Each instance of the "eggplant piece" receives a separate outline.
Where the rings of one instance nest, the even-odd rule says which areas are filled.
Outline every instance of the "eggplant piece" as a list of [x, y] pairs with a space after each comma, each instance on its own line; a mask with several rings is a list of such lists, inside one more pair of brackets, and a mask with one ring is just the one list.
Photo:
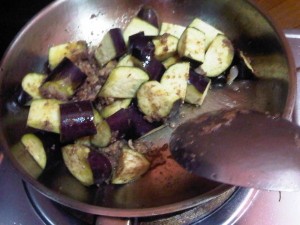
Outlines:
[[205, 76], [197, 73], [193, 70], [191, 70], [189, 74], [189, 78], [186, 95], [185, 98], [185, 102], [199, 106], [202, 105], [203, 102], [206, 96], [211, 84], [211, 80]]
[[130, 36], [143, 31], [146, 36], [157, 36], [159, 32], [158, 28], [154, 26], [148, 22], [137, 17], [134, 17], [129, 23], [125, 29], [123, 33], [124, 39], [126, 44], [128, 44], [128, 41]]
[[121, 109], [114, 114], [107, 118], [106, 120], [109, 125], [110, 129], [113, 131], [118, 132], [118, 136], [127, 139], [127, 140], [132, 139], [136, 139], [142, 136], [162, 124], [158, 123], [151, 123], [145, 120], [143, 115], [135, 105], [131, 105], [131, 106], [125, 109]]
[[105, 147], [109, 145], [111, 141], [112, 137], [111, 129], [110, 128], [108, 124], [105, 120], [102, 121], [96, 124], [96, 128], [97, 132], [96, 134], [90, 137], [90, 142], [94, 145], [98, 147]]
[[218, 35], [213, 41], [209, 47], [205, 55], [205, 58], [203, 64], [202, 63], [201, 68], [206, 74], [206, 76], [210, 77], [214, 77], [219, 75], [227, 69], [231, 64], [233, 60], [234, 54], [234, 49], [231, 42], [230, 41], [226, 36], [222, 35]]
[[118, 165], [115, 172], [113, 173], [112, 184], [124, 184], [135, 180], [139, 178], [150, 169], [150, 162], [140, 153], [137, 152], [133, 150], [128, 147], [124, 147], [122, 150], [122, 153], [118, 161]]
[[176, 55], [170, 57], [163, 61], [162, 63], [166, 69], [167, 69], [174, 64], [180, 61], [180, 57], [176, 54]]
[[245, 56], [245, 54], [241, 51], [236, 51], [232, 64], [236, 66], [238, 70], [238, 75], [236, 79], [239, 80], [251, 80], [256, 79], [253, 67], [251, 66], [251, 62], [249, 58]]
[[152, 8], [144, 6], [144, 7], [141, 8], [137, 15], [137, 17], [145, 21], [146, 21], [154, 26], [158, 28], [159, 27], [158, 18], [156, 11]]
[[160, 30], [159, 35], [163, 35], [163, 34], [167, 33], [178, 38], [179, 39], [186, 28], [183, 26], [176, 24], [164, 22], [161, 25], [161, 26]]
[[20, 86], [13, 95], [11, 100], [8, 102], [7, 107], [11, 109], [9, 110], [15, 109], [12, 111], [15, 111], [17, 106], [30, 106], [31, 102], [33, 99], [31, 95], [30, 95]]
[[82, 145], [74, 144], [70, 144], [65, 146], [62, 148], [62, 154], [64, 162], [70, 173], [84, 185], [87, 186], [94, 184], [93, 173], [90, 165], [88, 161], [88, 157], [90, 152], [91, 151], [89, 147]]
[[31, 176], [36, 179], [43, 173], [43, 169], [41, 167], [37, 162], [32, 156], [29, 152], [29, 151], [25, 149], [25, 147], [21, 142], [17, 142], [16, 144], [12, 146], [10, 150], [14, 157], [22, 168]]
[[55, 98], [61, 100], [66, 100], [73, 96], [78, 87], [84, 82], [87, 77], [87, 75], [80, 70], [72, 61], [65, 57], [62, 62], [56, 67], [46, 79], [44, 83], [41, 85], [40, 90], [41, 95], [46, 98]]
[[62, 142], [69, 142], [81, 137], [93, 135], [97, 133], [96, 127], [94, 123], [94, 114], [92, 104], [90, 101], [81, 101], [79, 102], [73, 102], [65, 103], [60, 105], [60, 131], [61, 129], [60, 135]]
[[141, 69], [140, 69], [136, 67], [117, 67], [111, 71], [108, 78], [98, 94], [98, 96], [102, 97], [125, 98], [133, 98], [136, 96], [136, 92], [139, 88], [142, 83], [146, 82], [149, 78], [148, 74]]
[[189, 77], [190, 65], [188, 62], [181, 62], [173, 65], [169, 67], [163, 75], [160, 82], [163, 86], [173, 97], [173, 102], [174, 102], [179, 99], [184, 100], [185, 98], [186, 93], [187, 83]]
[[87, 43], [84, 41], [76, 41], [74, 42], [70, 42], [53, 46], [49, 48], [48, 58], [49, 68], [52, 70], [66, 57], [70, 59], [71, 61], [75, 60], [77, 55], [81, 53], [84, 53], [88, 51]]
[[167, 33], [164, 34], [153, 39], [153, 43], [155, 47], [154, 55], [156, 59], [162, 61], [176, 54], [177, 52], [178, 38]]
[[209, 24], [205, 22], [199, 18], [195, 18], [189, 25], [188, 27], [197, 28], [195, 29], [199, 30], [204, 33], [205, 37], [205, 50], [208, 48], [211, 43], [215, 38], [218, 34], [222, 34], [224, 33]]
[[104, 183], [108, 183], [109, 178], [110, 179], [112, 172], [112, 166], [109, 160], [106, 156], [99, 152], [94, 150], [89, 152], [88, 157], [87, 159], [89, 164], [92, 171], [93, 176], [94, 184], [99, 185], [103, 184]]
[[124, 66], [131, 67], [135, 66], [134, 59], [132, 55], [130, 54], [126, 54], [124, 57], [120, 58], [120, 59], [117, 64], [116, 67]]
[[106, 118], [112, 115], [118, 111], [123, 108], [128, 108], [132, 100], [132, 99], [128, 98], [130, 99], [122, 99], [114, 101], [113, 103], [104, 107], [100, 112], [101, 116], [104, 118]]
[[174, 95], [167, 91], [163, 85], [157, 81], [148, 81], [141, 86], [137, 93], [137, 97], [138, 105], [139, 109], [150, 119], [153, 121], [159, 121], [168, 116], [173, 106], [173, 103], [177, 100], [174, 100]]
[[139, 33], [132, 35], [129, 37], [129, 41], [128, 45], [129, 53], [134, 57], [133, 60], [133, 62], [135, 58], [141, 61], [146, 61], [152, 59], [154, 56], [155, 47], [152, 41], [152, 38], [144, 35], [144, 32], [139, 32]]
[[152, 58], [152, 59], [148, 61], [147, 59], [146, 61], [139, 63], [141, 64], [140, 67], [144, 70], [146, 71], [149, 76], [149, 80], [155, 80], [160, 81], [162, 77], [166, 70], [164, 66], [161, 62], [154, 58]]
[[177, 48], [179, 56], [189, 58], [198, 62], [202, 62], [204, 61], [205, 53], [205, 34], [201, 31], [191, 27], [188, 27], [183, 33], [180, 38], [178, 42], [178, 46]]
[[33, 100], [30, 107], [27, 122], [27, 126], [38, 129], [56, 133], [60, 133], [60, 105], [62, 102], [58, 100], [54, 99], [36, 99], [38, 100]]
[[32, 133], [27, 133], [29, 134], [24, 134], [21, 139], [21, 141], [25, 148], [30, 154], [42, 169], [45, 169], [46, 165], [47, 159], [46, 153], [42, 142], [37, 136]]
[[108, 31], [104, 36], [102, 40], [99, 45], [95, 51], [95, 57], [100, 66], [102, 66], [102, 67], [110, 61], [112, 60], [120, 57], [126, 53], [127, 49], [123, 36], [122, 32], [120, 28], [113, 28]]
[[107, 118], [106, 117], [106, 122], [107, 122], [111, 130], [111, 131], [116, 132], [119, 138], [126, 138], [131, 137], [134, 135], [133, 126], [133, 122], [132, 117], [131, 110], [125, 109], [123, 108], [118, 111]]
[[211, 79], [211, 86], [215, 88], [223, 88], [227, 83], [227, 75], [224, 73], [221, 74], [221, 75], [214, 77], [209, 78]]
[[47, 76], [48, 75], [37, 73], [29, 73], [27, 74], [26, 74], [22, 80], [22, 81], [21, 85], [24, 91], [29, 94], [32, 98], [33, 99], [41, 99], [42, 97], [39, 89], [40, 87], [43, 83]]

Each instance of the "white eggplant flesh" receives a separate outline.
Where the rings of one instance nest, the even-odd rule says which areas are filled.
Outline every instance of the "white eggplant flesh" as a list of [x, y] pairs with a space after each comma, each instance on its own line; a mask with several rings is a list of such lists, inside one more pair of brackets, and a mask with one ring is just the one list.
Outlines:
[[117, 68], [113, 69], [101, 90], [100, 89], [99, 96], [102, 97], [125, 98], [134, 98], [136, 95], [136, 93], [141, 84], [149, 80], [149, 78], [148, 74], [141, 69], [140, 69], [136, 67], [115, 67]]
[[234, 54], [234, 49], [231, 42], [230, 41], [226, 36], [222, 35], [218, 35], [213, 41], [209, 47], [205, 55], [205, 59], [202, 65], [201, 64], [201, 69], [205, 72], [206, 76], [211, 77], [215, 77], [219, 75], [227, 69], [231, 64], [233, 60]]
[[157, 36], [159, 32], [158, 28], [154, 26], [148, 22], [137, 17], [134, 17], [129, 23], [125, 29], [123, 33], [124, 39], [126, 44], [128, 44], [129, 36], [140, 32], [144, 32], [144, 35], [149, 36]]
[[87, 43], [84, 41], [73, 41], [75, 42], [70, 42], [57, 45], [50, 47], [48, 54], [48, 60], [50, 69], [52, 70], [66, 57], [70, 59], [72, 61], [74, 56], [80, 53], [87, 51]]
[[26, 147], [25, 148], [30, 154], [40, 167], [43, 169], [46, 167], [47, 158], [46, 154], [42, 141], [35, 135], [31, 133], [27, 133], [29, 134], [24, 134], [21, 139], [22, 144]]
[[168, 92], [162, 84], [157, 81], [148, 81], [141, 86], [137, 93], [138, 106], [141, 111], [148, 117], [152, 118], [154, 120], [160, 120], [167, 117], [171, 111], [173, 106], [174, 101], [174, 96]]
[[184, 100], [185, 98], [187, 86], [187, 82], [189, 77], [190, 64], [187, 62], [180, 62], [175, 64], [174, 64], [167, 69], [163, 75], [160, 82], [163, 86], [173, 97], [173, 102], [174, 102], [179, 99]]
[[132, 56], [133, 55], [127, 54], [125, 55], [119, 59], [118, 63], [117, 63], [116, 67], [125, 66], [131, 67], [135, 66], [135, 63], [136, 59]]
[[38, 129], [56, 133], [60, 133], [60, 106], [61, 101], [54, 99], [36, 99], [38, 100], [33, 100], [30, 107], [27, 122], [27, 126]]
[[205, 22], [199, 18], [195, 18], [189, 25], [188, 27], [192, 27], [197, 29], [201, 31], [205, 34], [205, 49], [207, 49], [211, 43], [215, 38], [218, 34], [223, 34], [223, 32], [217, 29], [213, 26]]
[[168, 58], [163, 61], [162, 62], [162, 63], [167, 70], [170, 66], [171, 66], [180, 61], [180, 57], [176, 54]]
[[105, 120], [104, 120], [100, 122], [96, 125], [97, 133], [98, 134], [93, 135], [90, 140], [92, 144], [98, 147], [104, 147], [108, 146], [111, 141], [112, 135], [111, 130], [108, 124]]
[[177, 49], [178, 51], [179, 56], [189, 58], [196, 61], [201, 62], [205, 61], [204, 60], [205, 54], [205, 34], [201, 31], [197, 29], [190, 27], [188, 27], [181, 36], [179, 40]]
[[139, 178], [150, 169], [150, 162], [140, 153], [137, 152], [133, 150], [128, 147], [124, 147], [122, 151], [122, 153], [118, 161], [118, 165], [115, 172], [114, 172], [112, 180], [112, 184], [124, 184], [135, 180]]
[[201, 106], [202, 105], [211, 85], [211, 81], [210, 80], [206, 87], [204, 91], [202, 92], [197, 89], [193, 84], [188, 84], [187, 89], [186, 95], [185, 102], [199, 106]]
[[42, 97], [42, 96], [39, 89], [42, 84], [46, 78], [47, 76], [48, 75], [37, 73], [29, 73], [28, 72], [22, 80], [22, 81], [21, 85], [24, 91], [28, 94], [34, 99], [41, 99]]
[[83, 145], [75, 144], [69, 144], [71, 145], [67, 145], [62, 148], [62, 154], [64, 162], [66, 166], [72, 175], [82, 183], [83, 185], [88, 186], [92, 185], [94, 183], [93, 174], [90, 166], [88, 162], [88, 156], [90, 152], [90, 151], [89, 147]]
[[153, 39], [153, 43], [155, 47], [154, 55], [156, 59], [162, 61], [172, 56], [177, 52], [178, 38], [167, 33], [164, 34]]
[[163, 35], [163, 34], [167, 33], [178, 38], [180, 38], [182, 34], [186, 28], [183, 26], [176, 24], [164, 22], [162, 22], [160, 30], [159, 35]]
[[103, 118], [106, 118], [112, 115], [121, 109], [129, 108], [128, 107], [133, 99], [128, 98], [130, 99], [122, 99], [114, 101], [112, 104], [106, 106], [102, 109], [101, 109], [100, 113]]

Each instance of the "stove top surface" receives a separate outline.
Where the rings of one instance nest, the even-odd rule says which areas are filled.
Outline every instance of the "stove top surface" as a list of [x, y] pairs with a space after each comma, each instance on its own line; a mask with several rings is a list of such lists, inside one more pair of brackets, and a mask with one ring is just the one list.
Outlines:
[[[209, 215], [194, 223], [203, 225], [214, 224], [231, 224], [246, 225], [250, 224], [295, 225], [299, 225], [300, 203], [300, 193], [275, 192], [259, 191], [251, 189], [239, 188], [234, 194], [234, 196], [222, 206]], [[47, 213], [44, 212], [45, 208], [40, 208], [40, 204], [31, 204], [45, 197], [38, 193], [29, 185], [24, 183], [5, 156], [0, 166], [0, 225], [22, 225], [65, 224], [80, 225], [95, 224], [96, 216], [87, 217], [83, 220], [70, 215], [59, 205], [47, 199], [41, 205], [45, 204]], [[24, 16], [19, 20], [19, 24], [16, 23], [13, 31], [10, 27], [10, 32], [7, 36], [1, 35], [0, 42], [1, 47], [6, 46], [12, 38], [12, 37], [30, 17], [29, 15], [33, 15], [37, 9], [49, 4], [50, 0], [42, 0], [38, 2], [40, 3], [33, 6], [31, 11], [20, 13]], [[297, 68], [300, 68], [300, 30], [286, 30], [285, 33], [293, 52]], [[295, 121], [300, 125], [300, 104], [297, 103], [295, 110]], [[3, 27], [1, 23], [8, 23], [4, 20], [1, 20], [0, 25]], [[0, 56], [5, 49], [0, 49]], [[298, 99], [300, 99], [300, 91], [298, 91]], [[298, 78], [299, 80], [300, 72], [298, 72]], [[6, 13], [1, 10], [1, 14]]]

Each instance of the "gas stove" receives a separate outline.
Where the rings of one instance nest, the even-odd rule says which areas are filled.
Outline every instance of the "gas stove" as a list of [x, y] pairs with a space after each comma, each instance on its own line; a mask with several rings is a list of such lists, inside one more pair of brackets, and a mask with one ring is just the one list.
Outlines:
[[[211, 210], [210, 214], [203, 214], [201, 205], [183, 212], [165, 216], [158, 218], [135, 218], [131, 219], [131, 224], [197, 224], [201, 225], [220, 224], [231, 224], [246, 225], [250, 224], [277, 225], [281, 225], [285, 224], [294, 225], [299, 224], [300, 204], [300, 193], [275, 192], [261, 191], [245, 188], [237, 188], [232, 195], [219, 206]], [[64, 207], [48, 199], [34, 189], [31, 185], [24, 182], [10, 163], [8, 159], [4, 156], [0, 165], [0, 225], [52, 225], [56, 224], [69, 225], [85, 225], [96, 224], [100, 221], [101, 217], [80, 212]], [[296, 67], [300, 69], [300, 30], [286, 30], [284, 31], [292, 49], [296, 63]], [[296, 123], [300, 124], [300, 104], [296, 103], [294, 118]], [[300, 71], [298, 70], [298, 84], [300, 81]], [[40, 1], [46, 5], [49, 1]], [[298, 92], [298, 99], [300, 99], [300, 89]]]

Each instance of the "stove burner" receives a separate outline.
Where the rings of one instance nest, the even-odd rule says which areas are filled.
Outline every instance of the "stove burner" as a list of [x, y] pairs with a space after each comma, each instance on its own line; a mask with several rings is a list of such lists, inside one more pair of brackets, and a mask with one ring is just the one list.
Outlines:
[[[238, 220], [243, 214], [253, 199], [256, 195], [258, 191], [253, 189], [241, 188], [236, 188], [235, 190], [231, 189], [230, 197], [227, 195], [220, 196], [216, 201], [214, 198], [215, 204], [209, 204], [209, 208], [206, 206], [200, 205], [191, 209], [178, 213], [156, 217], [136, 218], [131, 219], [131, 224], [156, 225], [165, 224], [163, 225], [197, 224], [201, 225], [218, 224], [231, 224]], [[90, 225], [95, 224], [98, 216], [77, 211], [63, 206], [47, 198], [34, 189], [30, 184], [23, 182], [26, 193], [36, 212], [46, 224], [59, 224]]]

